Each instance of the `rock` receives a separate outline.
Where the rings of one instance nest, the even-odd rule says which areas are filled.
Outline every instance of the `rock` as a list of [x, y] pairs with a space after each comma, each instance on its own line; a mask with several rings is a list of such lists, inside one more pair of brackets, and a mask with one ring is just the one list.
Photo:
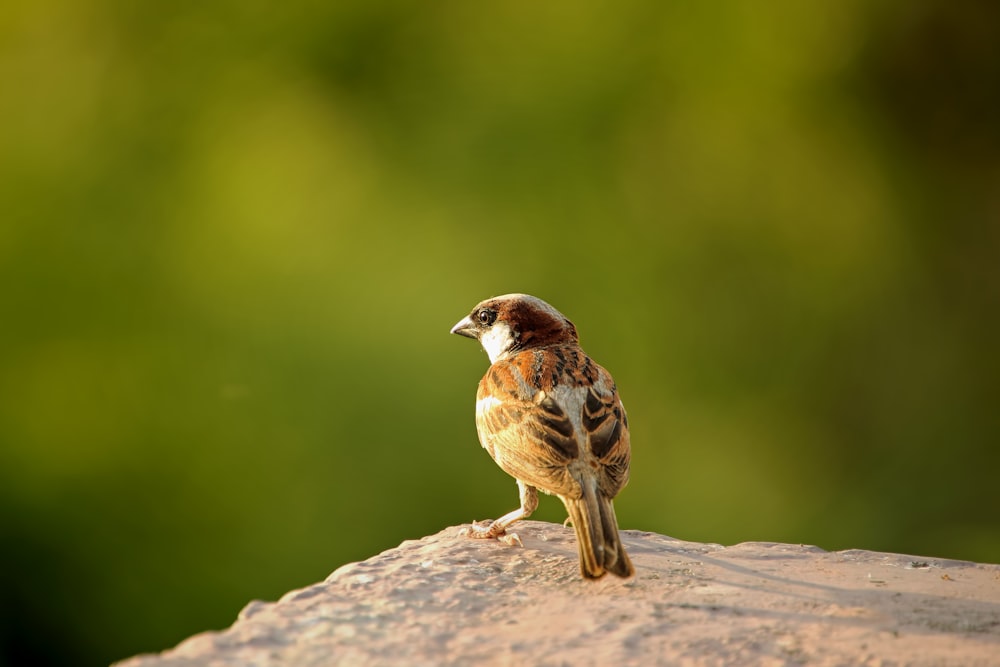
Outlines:
[[1000, 665], [1000, 566], [857, 550], [827, 552], [813, 546], [755, 542], [728, 547], [682, 541], [652, 533], [624, 530], [622, 537], [638, 572], [631, 581], [608, 576], [595, 582], [580, 579], [573, 531], [558, 525], [528, 521], [517, 526], [524, 548], [462, 537], [457, 526], [335, 570], [325, 581], [287, 594], [276, 603], [250, 602], [228, 630], [198, 634], [162, 654], [138, 656], [117, 664], [121, 667], [376, 665], [530, 664], [535, 665]]

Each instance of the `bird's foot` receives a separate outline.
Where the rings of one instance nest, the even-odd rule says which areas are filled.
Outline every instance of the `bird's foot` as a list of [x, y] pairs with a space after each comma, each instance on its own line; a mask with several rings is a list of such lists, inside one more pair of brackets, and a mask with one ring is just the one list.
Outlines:
[[477, 539], [495, 539], [509, 546], [517, 545], [523, 547], [521, 540], [517, 534], [512, 532], [507, 532], [503, 525], [496, 521], [485, 520], [483, 521], [474, 521], [469, 527], [461, 529], [461, 535]]

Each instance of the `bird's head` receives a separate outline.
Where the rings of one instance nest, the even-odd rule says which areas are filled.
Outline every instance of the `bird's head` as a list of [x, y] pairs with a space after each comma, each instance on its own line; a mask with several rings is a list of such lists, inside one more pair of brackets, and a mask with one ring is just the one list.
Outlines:
[[451, 329], [451, 333], [475, 339], [479, 341], [493, 363], [521, 350], [564, 344], [576, 344], [579, 340], [573, 323], [545, 301], [526, 294], [508, 294], [489, 299], [480, 303]]

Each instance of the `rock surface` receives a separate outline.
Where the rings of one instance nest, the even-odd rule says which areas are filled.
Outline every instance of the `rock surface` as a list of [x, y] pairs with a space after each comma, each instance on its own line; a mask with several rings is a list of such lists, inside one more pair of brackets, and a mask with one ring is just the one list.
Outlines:
[[558, 525], [528, 521], [517, 526], [524, 548], [462, 537], [455, 527], [337, 569], [325, 581], [289, 593], [276, 603], [250, 602], [228, 630], [195, 635], [163, 654], [136, 656], [118, 667], [176, 667], [202, 665], [464, 665], [468, 664], [533, 665], [1000, 665], [1000, 566], [857, 550], [826, 552], [817, 547], [757, 542], [729, 546], [686, 542], [651, 533], [624, 530], [623, 539], [638, 572], [630, 581], [608, 576], [595, 582], [580, 579], [573, 531]]

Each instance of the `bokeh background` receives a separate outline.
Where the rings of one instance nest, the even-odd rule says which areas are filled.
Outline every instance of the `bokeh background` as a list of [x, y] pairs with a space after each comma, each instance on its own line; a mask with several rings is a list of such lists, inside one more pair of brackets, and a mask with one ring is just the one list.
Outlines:
[[[534, 292], [576, 321], [586, 350], [614, 373], [633, 422], [633, 480], [617, 502], [621, 525], [709, 542], [780, 541], [1000, 562], [997, 486], [1000, 421], [1000, 4], [965, 0], [680, 3], [636, 0], [609, 2], [136, 2], [39, 0], [0, 7], [0, 665], [102, 664], [139, 652], [166, 649], [193, 632], [227, 626], [247, 600], [272, 599], [399, 542], [514, 508], [517, 489], [477, 445], [473, 421], [474, 391], [488, 360], [475, 343], [447, 333], [481, 298], [512, 291]], [[538, 516], [561, 522], [564, 510], [549, 498]]]

